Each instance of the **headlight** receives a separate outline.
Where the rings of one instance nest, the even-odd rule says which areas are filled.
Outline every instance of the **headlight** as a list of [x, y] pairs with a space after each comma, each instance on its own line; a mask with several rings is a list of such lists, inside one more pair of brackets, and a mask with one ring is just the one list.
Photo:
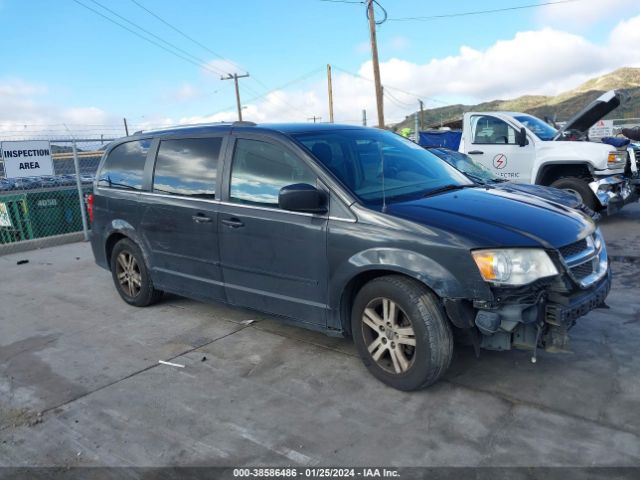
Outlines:
[[495, 284], [515, 286], [525, 285], [541, 278], [557, 275], [558, 271], [546, 252], [540, 249], [495, 249], [493, 250], [477, 250], [471, 252], [475, 262], [484, 280]]
[[615, 151], [611, 151], [608, 155], [608, 164], [613, 164], [622, 163], [626, 162], [626, 150], [625, 152]]

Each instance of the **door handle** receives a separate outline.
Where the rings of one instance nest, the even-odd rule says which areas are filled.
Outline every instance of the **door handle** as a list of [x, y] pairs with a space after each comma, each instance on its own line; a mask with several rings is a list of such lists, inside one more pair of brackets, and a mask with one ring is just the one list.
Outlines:
[[468, 154], [473, 155], [482, 154], [485, 152], [477, 150], [472, 150], [474, 151], [469, 151]]
[[194, 221], [197, 223], [209, 223], [213, 220], [211, 219], [212, 218], [202, 214], [192, 215], [193, 222]]
[[223, 219], [222, 222], [225, 225], [231, 228], [239, 228], [244, 226], [244, 223], [240, 220], [234, 217], [233, 218], [227, 219]]

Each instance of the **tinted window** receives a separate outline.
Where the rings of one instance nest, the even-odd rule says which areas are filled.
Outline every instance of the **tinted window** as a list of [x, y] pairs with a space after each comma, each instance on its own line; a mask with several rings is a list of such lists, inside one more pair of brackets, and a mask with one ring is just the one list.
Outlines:
[[151, 140], [147, 139], [135, 141], [127, 142], [114, 148], [107, 157], [98, 178], [98, 185], [116, 188], [141, 190], [144, 166], [148, 150], [151, 144]]
[[233, 159], [231, 176], [230, 197], [232, 202], [277, 207], [279, 190], [285, 186], [298, 183], [304, 183], [315, 185], [316, 177], [301, 160], [295, 157], [279, 146], [256, 140], [239, 139], [236, 144]]
[[473, 133], [473, 144], [516, 144], [516, 131], [504, 121], [495, 117], [486, 115], [472, 117], [471, 121]]
[[154, 192], [187, 196], [195, 196], [203, 198], [215, 198], [215, 191], [218, 160], [222, 142], [222, 138], [200, 138], [169, 140], [161, 140], [155, 166], [153, 188]]
[[445, 162], [416, 144], [396, 134], [375, 129], [354, 129], [334, 130], [317, 133], [303, 133], [292, 135], [315, 156], [326, 168], [364, 203], [368, 205], [381, 205], [383, 200], [392, 201], [411, 196], [418, 197], [448, 186], [464, 186], [472, 184], [466, 177]]

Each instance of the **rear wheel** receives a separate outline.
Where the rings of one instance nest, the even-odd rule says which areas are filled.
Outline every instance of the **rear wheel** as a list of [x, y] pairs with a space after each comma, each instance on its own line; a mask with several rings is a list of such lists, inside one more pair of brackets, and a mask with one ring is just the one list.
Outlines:
[[553, 187], [564, 190], [573, 195], [582, 203], [591, 209], [596, 211], [596, 198], [585, 180], [580, 178], [571, 178], [567, 177], [556, 180], [550, 185]]
[[414, 390], [423, 388], [436, 382], [450, 366], [453, 350], [453, 340], [451, 330], [438, 298], [423, 285], [416, 281], [405, 277], [395, 275], [380, 277], [373, 280], [364, 286], [357, 295], [352, 308], [352, 329], [355, 345], [365, 365], [373, 375], [386, 384], [401, 390]]
[[140, 249], [135, 243], [128, 239], [122, 239], [115, 245], [111, 255], [111, 270], [114, 283], [118, 292], [124, 301], [131, 305], [141, 307], [150, 305], [158, 301], [162, 295], [161, 291], [155, 289], [152, 282], [147, 268], [144, 262], [144, 258]]

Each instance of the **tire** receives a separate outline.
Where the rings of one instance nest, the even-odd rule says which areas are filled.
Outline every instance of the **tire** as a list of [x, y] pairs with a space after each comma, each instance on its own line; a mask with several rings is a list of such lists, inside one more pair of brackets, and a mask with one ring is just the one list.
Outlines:
[[569, 177], [556, 180], [550, 186], [567, 191], [579, 197], [579, 201], [594, 211], [597, 209], [596, 198], [585, 180], [580, 178], [567, 178]]
[[[424, 388], [436, 382], [450, 366], [453, 353], [453, 337], [451, 329], [439, 299], [422, 284], [412, 279], [397, 275], [391, 275], [377, 278], [364, 285], [353, 302], [351, 323], [354, 342], [364, 364], [373, 375], [387, 385], [400, 390], [409, 391]], [[395, 322], [388, 321], [395, 317]]]
[[145, 307], [155, 303], [162, 297], [162, 291], [155, 289], [151, 279], [140, 248], [130, 239], [122, 239], [116, 243], [111, 254], [110, 266], [115, 287], [122, 299], [129, 304], [138, 307]]

